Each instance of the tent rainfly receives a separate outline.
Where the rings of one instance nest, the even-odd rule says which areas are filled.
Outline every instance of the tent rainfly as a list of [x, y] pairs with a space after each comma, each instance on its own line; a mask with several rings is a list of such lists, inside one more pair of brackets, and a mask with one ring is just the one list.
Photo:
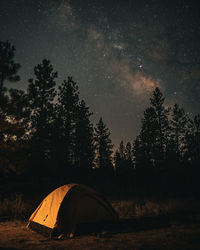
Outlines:
[[33, 228], [40, 228], [47, 229], [52, 235], [57, 234], [58, 235], [65, 234], [71, 237], [73, 236], [77, 226], [80, 225], [86, 225], [90, 224], [94, 225], [99, 223], [103, 223], [114, 222], [118, 220], [118, 216], [117, 214], [108, 201], [94, 190], [84, 185], [80, 184], [67, 184], [56, 189], [47, 196], [43, 200], [30, 217], [29, 220], [28, 227]]

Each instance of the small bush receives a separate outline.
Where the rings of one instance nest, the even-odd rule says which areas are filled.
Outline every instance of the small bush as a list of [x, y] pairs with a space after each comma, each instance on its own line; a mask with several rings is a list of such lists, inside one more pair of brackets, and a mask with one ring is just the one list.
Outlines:
[[30, 211], [31, 210], [30, 201], [23, 200], [23, 196], [20, 194], [14, 194], [10, 196], [3, 199], [0, 203], [0, 218], [26, 218]]
[[171, 214], [177, 213], [192, 212], [199, 209], [200, 205], [199, 202], [195, 202], [194, 200], [186, 200], [170, 199], [162, 201], [152, 201], [147, 199], [147, 200], [138, 201], [132, 200], [124, 200], [111, 202], [114, 208], [117, 212], [121, 218], [139, 217], [146, 216], [157, 216]]

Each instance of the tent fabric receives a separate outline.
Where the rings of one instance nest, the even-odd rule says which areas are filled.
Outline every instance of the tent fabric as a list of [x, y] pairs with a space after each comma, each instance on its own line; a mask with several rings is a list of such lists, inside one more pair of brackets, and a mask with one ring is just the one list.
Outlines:
[[77, 224], [92, 223], [115, 221], [119, 218], [117, 214], [112, 207], [105, 198], [92, 189], [84, 185], [80, 184], [67, 184], [56, 189], [52, 192], [43, 200], [30, 217], [28, 221], [37, 223], [45, 227], [52, 229], [56, 228], [60, 232], [70, 233], [74, 233]]

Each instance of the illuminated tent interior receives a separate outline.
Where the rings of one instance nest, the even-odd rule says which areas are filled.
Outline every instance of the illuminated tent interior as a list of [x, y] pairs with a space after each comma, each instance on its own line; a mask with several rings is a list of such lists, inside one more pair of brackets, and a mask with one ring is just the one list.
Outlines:
[[28, 227], [35, 229], [47, 229], [50, 233], [55, 232], [58, 234], [62, 233], [66, 235], [73, 236], [75, 232], [78, 225], [87, 225], [94, 225], [100, 223], [114, 222], [118, 220], [118, 216], [108, 201], [94, 190], [84, 185], [80, 184], [67, 184], [56, 189], [43, 199], [43, 200], [30, 217]]

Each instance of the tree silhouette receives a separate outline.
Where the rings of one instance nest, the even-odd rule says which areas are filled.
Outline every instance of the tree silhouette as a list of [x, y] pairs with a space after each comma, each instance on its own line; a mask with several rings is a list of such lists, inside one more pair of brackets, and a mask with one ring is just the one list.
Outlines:
[[125, 167], [126, 162], [125, 161], [125, 149], [123, 140], [122, 140], [119, 145], [119, 148], [116, 150], [114, 158], [114, 162], [116, 174], [120, 176], [122, 174]]
[[131, 169], [132, 167], [133, 169], [133, 150], [130, 142], [127, 142], [126, 146], [124, 146], [124, 142], [122, 141], [121, 140], [118, 151], [116, 150], [114, 158], [114, 162], [116, 173], [118, 176], [123, 175], [128, 175]]
[[10, 89], [9, 94], [7, 97], [7, 104], [1, 112], [1, 116], [0, 127], [1, 138], [0, 141], [0, 171], [3, 176], [18, 175], [22, 174], [24, 170], [27, 159], [26, 155], [27, 150], [25, 134], [25, 116], [27, 115], [25, 111], [26, 104], [26, 96], [22, 90]]
[[67, 166], [72, 166], [74, 163], [74, 152], [75, 130], [75, 125], [77, 116], [79, 97], [78, 87], [76, 82], [73, 81], [72, 77], [68, 77], [68, 81], [64, 80], [59, 88], [58, 97], [58, 102], [56, 110], [57, 113], [56, 118], [54, 125], [54, 131], [57, 131], [56, 135], [54, 132], [54, 137], [53, 142], [54, 140], [53, 151], [53, 158], [57, 161], [61, 168], [65, 168]]
[[11, 165], [11, 161], [14, 157], [9, 154], [14, 152], [17, 147], [13, 148], [13, 139], [20, 134], [19, 131], [21, 131], [16, 121], [16, 115], [11, 108], [11, 99], [13, 102], [13, 96], [9, 97], [6, 93], [6, 89], [4, 86], [4, 81], [19, 81], [20, 77], [16, 74], [20, 67], [20, 64], [14, 62], [15, 47], [13, 46], [7, 41], [6, 42], [0, 41], [0, 161], [1, 169], [4, 168], [4, 174], [9, 174], [11, 169], [8, 167]]
[[1, 97], [5, 80], [12, 81], [19, 81], [20, 79], [20, 78], [17, 74], [18, 69], [19, 71], [20, 65], [19, 63], [15, 63], [13, 59], [14, 59], [15, 51], [15, 47], [12, 45], [7, 41], [6, 42], [0, 41], [0, 99]]
[[195, 116], [194, 119], [189, 121], [189, 130], [186, 136], [187, 152], [187, 157], [192, 164], [194, 165], [198, 165], [200, 160], [200, 114], [199, 114]]
[[180, 108], [178, 104], [175, 104], [172, 110], [172, 113], [170, 123], [170, 138], [168, 147], [168, 151], [170, 151], [173, 156], [173, 160], [181, 161], [183, 157], [184, 154], [186, 141], [185, 141], [188, 128], [187, 126], [188, 122], [188, 120], [183, 108]]
[[168, 139], [169, 133], [169, 123], [168, 119], [169, 109], [164, 107], [164, 101], [165, 99], [159, 88], [154, 89], [152, 97], [150, 98], [150, 102], [151, 106], [144, 111], [144, 116], [142, 120], [142, 125], [141, 130], [139, 135], [136, 139], [134, 144], [134, 150], [136, 161], [144, 166], [154, 166], [164, 162], [166, 155], [166, 150], [169, 138]]
[[114, 160], [114, 165], [116, 174], [119, 175], [120, 170], [121, 166], [121, 159], [120, 154], [118, 150], [115, 151]]
[[127, 142], [125, 149], [125, 155], [126, 165], [128, 169], [131, 168], [133, 168], [133, 149], [130, 142]]
[[93, 114], [89, 112], [89, 108], [85, 106], [87, 105], [85, 103], [82, 99], [78, 106], [76, 120], [75, 127], [75, 131], [74, 150], [75, 164], [80, 167], [88, 168], [92, 168], [94, 163], [94, 145], [93, 130], [93, 126], [90, 121], [90, 116]]
[[32, 158], [33, 164], [36, 160], [39, 165], [45, 164], [45, 160], [49, 159], [49, 148], [50, 130], [50, 126], [52, 122], [52, 116], [54, 108], [54, 103], [53, 105], [54, 98], [56, 94], [55, 87], [56, 84], [55, 79], [57, 76], [57, 72], [54, 72], [53, 67], [48, 59], [44, 59], [41, 64], [38, 64], [34, 69], [35, 79], [29, 79], [28, 94], [28, 107], [30, 111], [29, 121], [27, 124], [29, 125], [28, 132], [31, 136], [32, 146]]
[[120, 143], [119, 148], [119, 152], [121, 160], [125, 160], [125, 149], [123, 139]]
[[134, 141], [133, 151], [134, 157], [134, 166], [136, 169], [145, 167], [147, 166], [149, 162], [148, 159], [147, 154], [144, 149], [144, 145], [141, 139], [140, 134], [139, 137], [138, 135]]
[[29, 113], [26, 107], [27, 107], [27, 97], [23, 90], [11, 89], [9, 91], [9, 98], [8, 100], [6, 112], [7, 120], [12, 128], [11, 131], [10, 136], [15, 138], [15, 141], [21, 141], [25, 139], [26, 135], [25, 136], [26, 122], [26, 118]]
[[158, 160], [160, 156], [160, 150], [158, 141], [159, 135], [158, 124], [156, 115], [155, 110], [152, 107], [148, 108], [144, 111], [144, 117], [142, 120], [142, 125], [140, 133], [138, 137], [136, 138], [134, 147], [135, 155], [137, 163], [141, 162], [137, 166], [141, 165], [142, 167], [154, 165], [157, 160], [158, 162]]
[[110, 138], [110, 134], [109, 130], [104, 123], [102, 119], [101, 117], [95, 128], [95, 137], [96, 155], [96, 163], [98, 168], [104, 170], [109, 170], [109, 172], [112, 168], [112, 149], [113, 147], [112, 142]]
[[163, 161], [165, 157], [164, 154], [166, 150], [166, 146], [168, 142], [169, 123], [168, 119], [169, 109], [165, 108], [164, 106], [164, 102], [165, 98], [164, 98], [162, 93], [158, 87], [154, 90], [152, 98], [150, 98], [151, 107], [152, 107], [155, 113], [155, 118], [156, 122], [155, 125], [156, 125], [154, 129], [158, 131], [157, 132], [160, 134], [157, 136], [157, 139], [159, 147], [160, 152], [159, 157], [161, 161]]

